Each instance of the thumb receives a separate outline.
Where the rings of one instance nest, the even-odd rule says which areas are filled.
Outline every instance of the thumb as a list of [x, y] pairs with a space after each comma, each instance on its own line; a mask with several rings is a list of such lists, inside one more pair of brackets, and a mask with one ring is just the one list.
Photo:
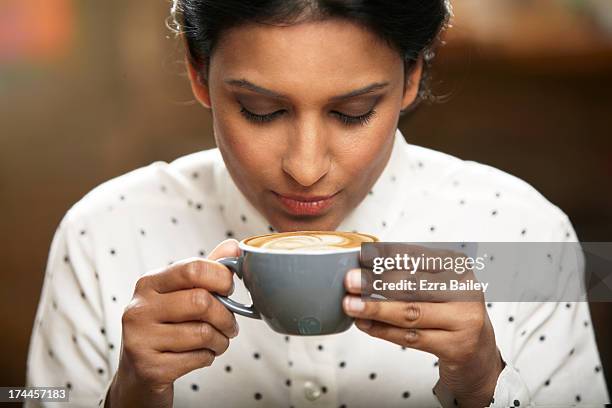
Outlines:
[[238, 256], [240, 255], [240, 250], [238, 245], [238, 241], [234, 239], [227, 239], [219, 244], [208, 254], [207, 259], [214, 260], [221, 259], [219, 258]]

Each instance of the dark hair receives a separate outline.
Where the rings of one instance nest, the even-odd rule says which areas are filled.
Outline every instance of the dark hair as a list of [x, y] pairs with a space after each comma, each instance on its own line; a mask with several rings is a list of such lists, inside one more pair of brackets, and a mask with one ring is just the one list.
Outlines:
[[220, 37], [225, 30], [247, 23], [257, 23], [271, 25], [288, 25], [307, 20], [319, 20], [329, 18], [341, 18], [364, 25], [399, 52], [403, 59], [407, 74], [419, 57], [423, 56], [423, 70], [417, 103], [423, 100], [435, 100], [429, 89], [428, 83], [429, 75], [428, 71], [441, 32], [446, 28], [452, 13], [449, 0], [256, 0], [173, 0], [172, 19], [175, 31], [184, 37], [188, 59], [196, 68], [203, 67], [205, 71], [201, 73], [207, 78], [210, 58]]

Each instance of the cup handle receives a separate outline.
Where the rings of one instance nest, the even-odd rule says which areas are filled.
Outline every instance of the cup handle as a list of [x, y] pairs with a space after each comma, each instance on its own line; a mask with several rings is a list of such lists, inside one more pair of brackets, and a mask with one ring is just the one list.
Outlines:
[[[255, 319], [261, 319], [260, 315], [253, 305], [248, 306], [240, 303], [228, 297], [213, 293], [214, 296], [228, 309], [233, 312], [243, 316]], [[218, 262], [225, 266], [238, 276], [241, 281], [243, 277], [242, 272], [242, 257], [227, 257], [218, 259], [217, 262]]]

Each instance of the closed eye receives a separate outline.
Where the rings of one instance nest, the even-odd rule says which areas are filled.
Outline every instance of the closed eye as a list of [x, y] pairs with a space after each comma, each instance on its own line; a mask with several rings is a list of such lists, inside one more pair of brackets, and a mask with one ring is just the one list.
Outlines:
[[353, 125], [357, 124], [366, 125], [377, 112], [373, 109], [372, 110], [362, 115], [356, 116], [352, 116], [341, 113], [335, 111], [331, 113], [335, 115], [345, 124], [348, 125]]
[[[336, 111], [332, 111], [331, 114], [335, 116], [344, 124], [348, 126], [359, 124], [366, 125], [377, 112], [373, 109], [363, 115], [353, 116], [344, 114]], [[242, 106], [240, 111], [243, 116], [248, 120], [255, 123], [267, 123], [284, 114], [287, 110], [280, 110], [267, 114], [262, 114], [264, 115], [253, 113]]]
[[280, 110], [267, 114], [262, 115], [253, 113], [249, 111], [242, 106], [240, 111], [246, 119], [256, 123], [264, 123], [272, 121], [276, 117], [280, 115], [286, 111]]

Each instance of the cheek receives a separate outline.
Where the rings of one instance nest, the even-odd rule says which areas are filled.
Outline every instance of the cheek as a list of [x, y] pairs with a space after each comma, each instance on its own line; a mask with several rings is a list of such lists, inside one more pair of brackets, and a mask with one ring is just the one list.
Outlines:
[[370, 183], [376, 178], [383, 169], [386, 163], [393, 143], [398, 115], [391, 112], [385, 116], [379, 115], [377, 120], [372, 123], [370, 128], [366, 130], [356, 137], [354, 141], [342, 152], [338, 156], [339, 158], [338, 163], [348, 177], [353, 180], [362, 180], [364, 185]]
[[[254, 126], [246, 122], [239, 112], [239, 108], [233, 108], [229, 100], [215, 105], [220, 107], [213, 110], [213, 124], [216, 141], [228, 168], [238, 184], [242, 184], [243, 189], [256, 191], [258, 185], [275, 185], [283, 178], [282, 159], [287, 147], [287, 129], [280, 125]], [[395, 107], [393, 97], [390, 100], [378, 108], [375, 119], [366, 127], [347, 130], [335, 122], [331, 122], [328, 148], [332, 149], [336, 170], [331, 172], [328, 179], [336, 184], [344, 184], [346, 188], [355, 191], [367, 190], [383, 169], [392, 145], [400, 110]]]
[[278, 144], [271, 144], [267, 138], [253, 131], [253, 129], [234, 113], [220, 111], [214, 113], [214, 132], [217, 145], [223, 156], [226, 164], [231, 173], [236, 176], [237, 182], [246, 181], [252, 186], [270, 179], [274, 173], [274, 165], [277, 161], [277, 152]]

